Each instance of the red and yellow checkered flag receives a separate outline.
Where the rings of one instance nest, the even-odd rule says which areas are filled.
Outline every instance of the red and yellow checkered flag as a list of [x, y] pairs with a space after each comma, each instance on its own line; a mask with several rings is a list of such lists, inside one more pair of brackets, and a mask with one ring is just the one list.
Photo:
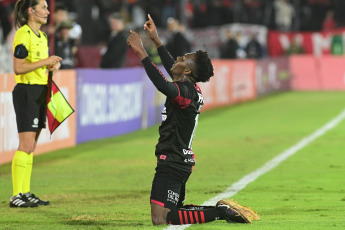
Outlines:
[[74, 112], [74, 110], [70, 105], [60, 90], [57, 86], [52, 79], [52, 74], [53, 73], [49, 72], [48, 83], [47, 104], [46, 112], [47, 111], [48, 124], [51, 135], [52, 135], [56, 128]]

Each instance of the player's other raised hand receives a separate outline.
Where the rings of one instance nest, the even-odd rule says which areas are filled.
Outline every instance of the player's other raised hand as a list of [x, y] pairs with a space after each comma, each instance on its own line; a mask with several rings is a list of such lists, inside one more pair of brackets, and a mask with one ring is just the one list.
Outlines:
[[144, 26], [144, 30], [148, 32], [147, 33], [151, 40], [155, 43], [156, 47], [158, 47], [162, 45], [158, 36], [157, 29], [154, 22], [151, 17], [149, 13], [148, 15], [148, 18], [149, 20], [145, 22]]
[[141, 60], [145, 58], [147, 55], [147, 54], [143, 46], [142, 40], [141, 39], [139, 35], [139, 34], [134, 31], [130, 30], [130, 34], [127, 40], [127, 44], [131, 46], [131, 47], [134, 51], [138, 55]]

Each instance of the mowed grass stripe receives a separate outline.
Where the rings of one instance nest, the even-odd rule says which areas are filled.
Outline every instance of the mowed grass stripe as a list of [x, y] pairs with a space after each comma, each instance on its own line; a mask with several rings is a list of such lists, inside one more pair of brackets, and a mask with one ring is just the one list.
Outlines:
[[[43, 198], [51, 199], [52, 206], [21, 210], [8, 208], [8, 202], [12, 190], [10, 168], [10, 164], [0, 165], [0, 229], [22, 229], [23, 225], [27, 229], [153, 229], [150, 218], [149, 194], [155, 166], [154, 148], [158, 138], [157, 126], [147, 130], [136, 132], [129, 135], [86, 143], [73, 148], [53, 152], [35, 158], [32, 182], [33, 192]], [[272, 96], [252, 102], [202, 113], [192, 149], [197, 153], [197, 164], [188, 184], [186, 202], [200, 204], [223, 191], [232, 184], [259, 167], [272, 158], [321, 126], [342, 110], [345, 97], [341, 92], [292, 92]], [[261, 189], [263, 179], [285, 166], [287, 162], [299, 156], [301, 152], [248, 186], [234, 197], [244, 204], [250, 204], [263, 214], [263, 221], [250, 225], [258, 229], [273, 229], [281, 224], [288, 226], [293, 220], [287, 215], [286, 222], [274, 221], [286, 215], [276, 211], [282, 207], [271, 201], [274, 192], [257, 191], [256, 184]], [[222, 221], [203, 226], [199, 225], [194, 227], [208, 229], [247, 228], [251, 226], [229, 225]], [[275, 182], [271, 183], [265, 181], [265, 186], [274, 188]], [[343, 132], [339, 132], [339, 138], [344, 138]], [[272, 215], [271, 211], [278, 212], [279, 216]]]

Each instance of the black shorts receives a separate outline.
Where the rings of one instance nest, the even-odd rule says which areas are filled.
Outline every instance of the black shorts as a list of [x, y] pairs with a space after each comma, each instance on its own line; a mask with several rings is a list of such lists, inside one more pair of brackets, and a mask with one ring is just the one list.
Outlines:
[[16, 115], [18, 133], [25, 132], [37, 132], [39, 128], [46, 128], [46, 105], [47, 85], [37, 85], [17, 84], [12, 92], [14, 108]]
[[185, 197], [185, 189], [186, 183], [191, 173], [191, 172], [182, 171], [178, 171], [174, 169], [167, 164], [158, 164], [156, 168], [156, 172], [153, 180], [152, 185], [150, 200], [151, 203], [155, 203], [163, 207], [168, 208], [173, 211], [175, 208], [182, 207]]

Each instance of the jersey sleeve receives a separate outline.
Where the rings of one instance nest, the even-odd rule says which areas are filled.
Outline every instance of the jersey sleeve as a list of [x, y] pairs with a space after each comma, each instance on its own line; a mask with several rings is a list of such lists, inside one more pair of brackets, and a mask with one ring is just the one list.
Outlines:
[[171, 101], [174, 105], [175, 106], [181, 109], [184, 109], [190, 106], [191, 103], [195, 96], [194, 94], [194, 90], [191, 88], [195, 86], [192, 86], [191, 83], [183, 82], [174, 82], [178, 89], [178, 96], [175, 97], [171, 99]]
[[163, 74], [151, 60], [148, 56], [142, 60], [143, 65], [148, 76], [158, 90], [168, 97], [173, 98], [177, 96], [178, 94], [178, 90], [177, 85], [171, 82], [169, 82]]
[[13, 45], [13, 53], [16, 58], [18, 58], [22, 59], [27, 57], [28, 56], [28, 52], [30, 49], [30, 32], [23, 30], [18, 30], [15, 35]]
[[157, 50], [160, 57], [163, 65], [166, 70], [171, 77], [172, 79], [173, 77], [173, 76], [170, 70], [173, 65], [175, 61], [168, 51], [165, 46], [161, 45]]

